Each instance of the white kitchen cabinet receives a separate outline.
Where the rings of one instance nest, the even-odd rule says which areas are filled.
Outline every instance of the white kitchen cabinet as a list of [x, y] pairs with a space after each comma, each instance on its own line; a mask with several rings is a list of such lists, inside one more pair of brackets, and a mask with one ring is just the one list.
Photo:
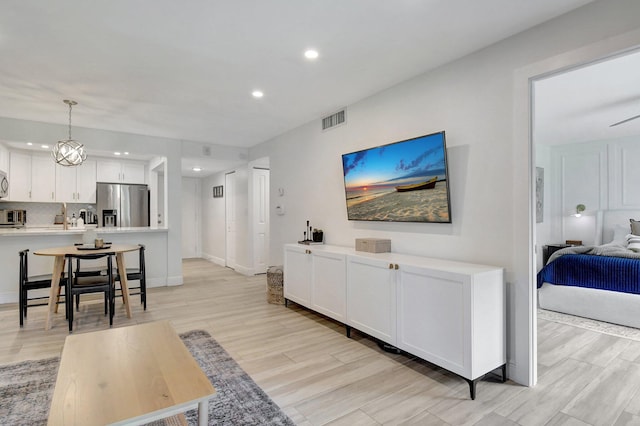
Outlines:
[[11, 201], [20, 201], [51, 202], [55, 200], [55, 162], [50, 156], [34, 155], [18, 152], [10, 152], [10, 164], [9, 181], [10, 185], [9, 192]]
[[146, 183], [145, 162], [107, 160], [101, 159], [97, 161], [97, 182], [121, 183], [142, 184]]
[[9, 171], [9, 151], [4, 145], [0, 144], [0, 171], [2, 171], [6, 173]]
[[[506, 379], [506, 307], [503, 268], [391, 253], [362, 253], [349, 248], [323, 245], [318, 247], [289, 244], [285, 246], [285, 270], [284, 277], [285, 299], [289, 299], [343, 322], [347, 325], [347, 336], [351, 327], [459, 375], [468, 382], [472, 399], [475, 399], [476, 382], [489, 372], [501, 367], [503, 379]], [[343, 283], [346, 290], [345, 321], [331, 314], [339, 310]]]
[[394, 265], [388, 261], [365, 256], [349, 256], [347, 263], [347, 324], [367, 334], [382, 340], [392, 345], [396, 345], [396, 287]]
[[56, 181], [56, 201], [74, 203], [96, 203], [96, 160], [85, 160], [80, 166], [67, 167], [56, 165], [55, 169]]

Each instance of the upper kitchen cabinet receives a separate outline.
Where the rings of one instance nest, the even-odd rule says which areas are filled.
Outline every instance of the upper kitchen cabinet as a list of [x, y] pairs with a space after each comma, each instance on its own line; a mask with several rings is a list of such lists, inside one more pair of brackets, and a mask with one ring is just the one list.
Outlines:
[[0, 171], [7, 172], [9, 171], [9, 152], [7, 148], [4, 145], [0, 144]]
[[17, 152], [10, 152], [9, 180], [10, 184], [9, 200], [14, 201], [50, 202], [55, 201], [55, 163], [51, 157], [47, 155], [34, 155]]
[[143, 162], [109, 160], [97, 160], [97, 182], [121, 183], [142, 184], [146, 183], [145, 163]]
[[96, 176], [97, 162], [94, 160], [86, 160], [79, 166], [68, 167], [57, 165], [55, 166], [56, 186], [56, 201], [74, 203], [96, 203]]

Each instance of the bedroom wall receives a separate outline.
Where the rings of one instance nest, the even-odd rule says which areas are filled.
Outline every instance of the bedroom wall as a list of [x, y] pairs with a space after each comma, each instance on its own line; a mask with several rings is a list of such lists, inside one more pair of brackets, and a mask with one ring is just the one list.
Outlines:
[[[531, 330], [531, 289], [529, 273], [531, 230], [527, 224], [532, 210], [530, 203], [531, 179], [528, 169], [530, 162], [526, 128], [526, 83], [532, 64], [547, 61], [541, 71], [549, 71], [549, 62], [557, 62], [559, 67], [595, 54], [601, 47], [575, 55], [575, 50], [639, 27], [640, 2], [623, 0], [594, 3], [521, 34], [348, 106], [346, 125], [325, 132], [321, 131], [318, 119], [250, 149], [250, 158], [269, 157], [271, 166], [271, 194], [279, 187], [285, 190], [284, 197], [272, 197], [271, 264], [282, 263], [282, 245], [301, 238], [306, 219], [325, 230], [326, 243], [353, 246], [355, 237], [382, 237], [392, 239], [392, 251], [433, 257], [505, 266], [508, 284], [508, 353], [510, 378], [525, 384], [535, 384], [530, 351], [535, 338]], [[447, 134], [453, 224], [364, 223], [347, 221], [340, 154], [441, 130]], [[276, 203], [286, 206], [286, 214], [281, 216], [275, 214]]]
[[[552, 209], [553, 235], [557, 243], [572, 239], [582, 240], [584, 244], [589, 245], [609, 242], [612, 234], [610, 229], [602, 229], [603, 224], [602, 217], [611, 211], [628, 210], [630, 214], [635, 214], [640, 208], [640, 197], [636, 188], [640, 177], [634, 163], [640, 152], [640, 137], [627, 137], [615, 139], [594, 141], [551, 147], [552, 167], [554, 171], [552, 178], [552, 187], [556, 189], [551, 205]], [[586, 209], [581, 218], [572, 217], [578, 203], [585, 205]], [[598, 237], [599, 230], [604, 237], [601, 242]], [[628, 226], [628, 219], [619, 225]]]
[[544, 245], [550, 244], [556, 242], [551, 232], [553, 219], [551, 214], [552, 210], [551, 206], [552, 192], [556, 187], [553, 175], [551, 156], [551, 147], [542, 145], [536, 145], [535, 150], [535, 166], [542, 168], [543, 172], [543, 215], [542, 222], [536, 222], [536, 270], [539, 271], [542, 267], [542, 249]]

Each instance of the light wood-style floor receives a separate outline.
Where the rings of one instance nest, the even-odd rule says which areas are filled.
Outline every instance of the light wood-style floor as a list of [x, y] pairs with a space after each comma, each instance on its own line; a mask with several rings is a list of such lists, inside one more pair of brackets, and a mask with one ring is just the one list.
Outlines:
[[[200, 259], [191, 259], [183, 262], [185, 285], [176, 287], [149, 289], [148, 311], [144, 312], [135, 296], [133, 318], [127, 320], [120, 302], [114, 321], [115, 328], [167, 318], [178, 332], [196, 329], [205, 329], [225, 348], [279, 406], [299, 425], [371, 425], [386, 424], [447, 425], [621, 425], [640, 424], [640, 342], [615, 337], [543, 320], [539, 321], [539, 385], [529, 389], [511, 382], [501, 383], [497, 376], [479, 382], [477, 400], [470, 401], [466, 381], [422, 361], [381, 351], [373, 340], [355, 331], [352, 339], [346, 338], [343, 326], [293, 304], [289, 308], [266, 303], [266, 276], [247, 277]], [[29, 310], [29, 318], [23, 329], [19, 328], [16, 304], [0, 306], [0, 364], [59, 355], [68, 332], [63, 313], [58, 314], [50, 331], [43, 331], [45, 306]], [[108, 320], [103, 315], [101, 300], [83, 302], [74, 327], [74, 333], [84, 333], [108, 328]]]

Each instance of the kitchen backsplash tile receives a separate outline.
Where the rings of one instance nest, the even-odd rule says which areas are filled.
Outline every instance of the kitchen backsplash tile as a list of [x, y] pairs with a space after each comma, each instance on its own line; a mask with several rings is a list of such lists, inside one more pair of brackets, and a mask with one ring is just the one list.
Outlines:
[[[46, 226], [54, 224], [56, 214], [61, 214], [62, 210], [62, 203], [40, 203], [4, 201], [0, 203], [0, 209], [18, 209], [27, 211], [27, 226]], [[90, 209], [96, 213], [96, 204], [76, 203], [67, 203], [67, 215], [70, 219], [74, 213], [79, 218], [79, 209]]]

